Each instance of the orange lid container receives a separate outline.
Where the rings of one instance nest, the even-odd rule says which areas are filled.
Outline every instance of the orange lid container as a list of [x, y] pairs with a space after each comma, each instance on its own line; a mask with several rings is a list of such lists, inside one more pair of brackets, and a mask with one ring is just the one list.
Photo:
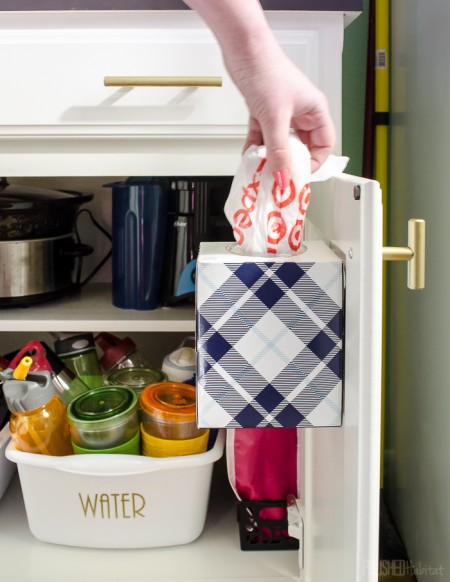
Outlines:
[[146, 387], [140, 395], [140, 404], [143, 412], [142, 419], [145, 430], [151, 434], [164, 438], [178, 439], [193, 438], [204, 432], [196, 427], [196, 388], [190, 385], [174, 382], [160, 382]]
[[140, 397], [140, 402], [143, 410], [156, 419], [171, 422], [195, 422], [196, 418], [196, 392], [195, 387], [186, 384], [174, 382], [162, 382], [151, 385], [144, 389]]

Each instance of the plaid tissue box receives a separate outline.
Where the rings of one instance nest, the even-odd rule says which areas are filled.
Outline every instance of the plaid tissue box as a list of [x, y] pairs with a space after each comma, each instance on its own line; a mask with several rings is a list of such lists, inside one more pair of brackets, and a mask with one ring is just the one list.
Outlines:
[[343, 319], [343, 263], [322, 241], [307, 241], [304, 252], [293, 257], [277, 256], [264, 258], [243, 256], [233, 243], [201, 243], [197, 266], [196, 297], [197, 355], [197, 422], [200, 427], [211, 428], [308, 427], [341, 425], [343, 352], [342, 345]]

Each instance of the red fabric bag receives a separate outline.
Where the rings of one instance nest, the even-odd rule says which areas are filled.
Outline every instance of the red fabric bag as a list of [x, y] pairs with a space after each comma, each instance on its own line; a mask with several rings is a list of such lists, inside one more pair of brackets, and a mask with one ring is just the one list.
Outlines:
[[[300, 431], [294, 428], [261, 428], [259, 429], [228, 429], [227, 434], [227, 460], [228, 476], [232, 487], [239, 500], [264, 501], [286, 501], [288, 495], [293, 494], [296, 498], [300, 498], [299, 483], [299, 459], [300, 449], [299, 445]], [[274, 508], [266, 510], [265, 519], [280, 519], [286, 517], [286, 511]]]

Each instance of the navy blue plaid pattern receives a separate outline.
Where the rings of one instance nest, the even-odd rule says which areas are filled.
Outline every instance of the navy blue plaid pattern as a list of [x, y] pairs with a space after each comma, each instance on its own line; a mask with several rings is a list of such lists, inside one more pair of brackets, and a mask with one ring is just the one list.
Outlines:
[[198, 422], [201, 427], [225, 427], [229, 428], [337, 426], [341, 424], [342, 376], [342, 265], [339, 261], [327, 263], [265, 262], [203, 262], [199, 260], [197, 268], [197, 294]]

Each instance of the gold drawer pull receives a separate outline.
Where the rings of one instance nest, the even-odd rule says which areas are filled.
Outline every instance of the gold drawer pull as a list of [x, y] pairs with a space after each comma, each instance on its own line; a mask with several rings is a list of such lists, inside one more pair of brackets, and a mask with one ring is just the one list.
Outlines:
[[113, 87], [222, 87], [222, 77], [187, 77], [165, 76], [105, 76], [103, 85]]
[[425, 221], [421, 219], [410, 219], [408, 222], [408, 247], [383, 247], [383, 260], [388, 261], [408, 261], [407, 285], [409, 289], [420, 290], [425, 287]]

